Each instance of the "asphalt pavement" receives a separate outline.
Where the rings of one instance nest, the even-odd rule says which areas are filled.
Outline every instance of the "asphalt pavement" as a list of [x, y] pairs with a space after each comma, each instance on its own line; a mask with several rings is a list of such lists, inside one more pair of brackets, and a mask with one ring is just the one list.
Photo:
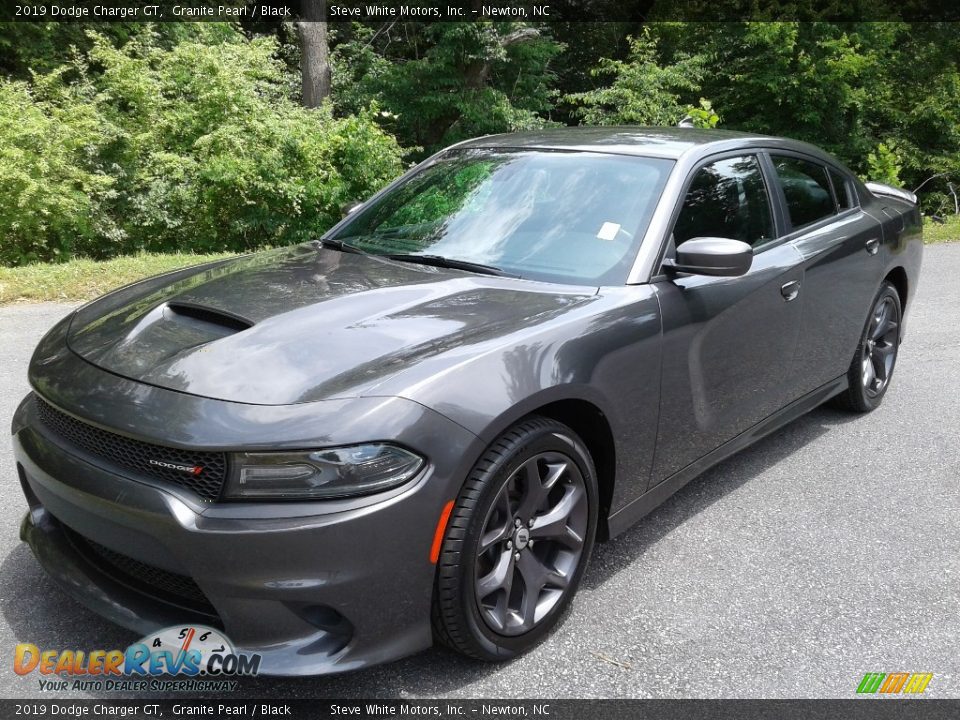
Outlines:
[[[865, 672], [932, 672], [926, 697], [960, 697], [960, 342], [960, 244], [929, 246], [896, 373], [882, 408], [867, 417], [820, 408], [699, 477], [628, 533], [598, 547], [566, 623], [533, 653], [508, 664], [483, 666], [437, 648], [396, 663], [346, 675], [294, 680], [260, 679], [245, 681], [232, 697], [448, 698], [851, 697]], [[16, 643], [31, 642], [43, 649], [121, 649], [138, 638], [88, 612], [48, 581], [17, 533], [25, 509], [7, 438], [0, 447], [0, 697], [39, 697], [36, 673], [22, 678], [12, 671]], [[26, 370], [31, 351], [44, 332], [72, 307], [58, 303], [0, 307], [0, 415], [6, 424], [27, 389]]]

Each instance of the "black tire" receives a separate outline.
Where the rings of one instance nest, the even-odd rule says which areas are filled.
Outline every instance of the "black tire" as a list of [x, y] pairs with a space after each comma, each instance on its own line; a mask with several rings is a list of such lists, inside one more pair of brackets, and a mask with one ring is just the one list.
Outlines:
[[[493, 442], [472, 470], [455, 503], [438, 559], [433, 611], [433, 625], [436, 638], [449, 647], [472, 658], [487, 661], [506, 661], [533, 648], [557, 626], [577, 589], [590, 556], [596, 532], [598, 509], [597, 479], [594, 464], [583, 443], [570, 428], [553, 420], [533, 415], [515, 425]], [[526, 590], [549, 578], [535, 593]], [[503, 575], [504, 581], [498, 588], [492, 579]], [[575, 538], [581, 539], [580, 550], [574, 553]], [[511, 614], [511, 602], [519, 611]]]
[[855, 353], [847, 372], [848, 388], [833, 399], [835, 407], [858, 413], [867, 413], [879, 407], [889, 387], [895, 367], [901, 339], [902, 307], [898, 292], [892, 284], [884, 282], [875, 298]]

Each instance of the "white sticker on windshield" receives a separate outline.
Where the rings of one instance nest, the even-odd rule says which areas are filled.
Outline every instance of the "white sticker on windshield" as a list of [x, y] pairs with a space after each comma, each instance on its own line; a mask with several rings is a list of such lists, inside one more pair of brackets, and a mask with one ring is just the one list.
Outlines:
[[600, 240], [610, 241], [615, 239], [621, 227], [620, 224], [609, 222], [604, 222], [596, 236]]

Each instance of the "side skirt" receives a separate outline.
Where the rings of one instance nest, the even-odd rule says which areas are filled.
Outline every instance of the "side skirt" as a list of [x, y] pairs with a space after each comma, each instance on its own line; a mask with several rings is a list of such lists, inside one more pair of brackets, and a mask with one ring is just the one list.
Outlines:
[[696, 477], [708, 469], [817, 407], [830, 398], [846, 390], [848, 386], [846, 374], [803, 396], [669, 477], [608, 517], [609, 538], [613, 537], [623, 532], [652, 511]]

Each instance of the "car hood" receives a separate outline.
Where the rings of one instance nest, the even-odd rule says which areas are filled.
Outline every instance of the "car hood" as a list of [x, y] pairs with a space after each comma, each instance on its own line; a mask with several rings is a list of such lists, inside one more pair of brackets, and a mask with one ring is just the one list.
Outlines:
[[123, 288], [77, 310], [67, 335], [70, 349], [91, 363], [112, 373], [159, 387], [227, 401], [273, 405], [373, 394], [377, 385], [429, 357], [504, 340], [506, 336], [554, 319], [594, 298], [597, 288], [557, 285], [474, 274], [340, 252], [310, 244], [275, 250], [160, 276]]

